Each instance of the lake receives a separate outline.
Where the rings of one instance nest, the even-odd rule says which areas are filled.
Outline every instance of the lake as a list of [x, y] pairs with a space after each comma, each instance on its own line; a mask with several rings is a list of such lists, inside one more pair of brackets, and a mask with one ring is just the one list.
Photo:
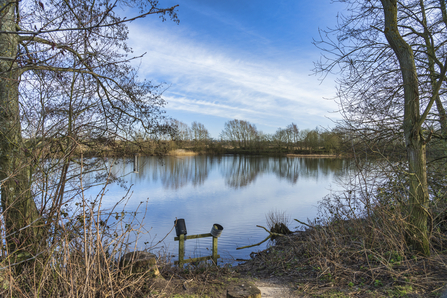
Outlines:
[[[147, 233], [140, 236], [138, 247], [143, 248], [145, 243], [154, 244], [163, 239], [153, 250], [178, 256], [178, 242], [174, 242], [175, 232], [173, 225], [176, 218], [186, 219], [187, 235], [209, 233], [214, 223], [222, 225], [224, 229], [218, 241], [218, 251], [221, 256], [220, 262], [230, 263], [234, 264], [236, 259], [248, 259], [250, 252], [265, 249], [269, 242], [256, 247], [240, 250], [235, 248], [260, 242], [268, 236], [267, 232], [255, 225], [266, 226], [266, 215], [270, 212], [284, 212], [291, 219], [289, 228], [293, 229], [299, 225], [294, 218], [304, 221], [316, 218], [318, 202], [332, 191], [341, 189], [335, 181], [349, 175], [350, 161], [343, 159], [319, 158], [299, 158], [229, 155], [219, 156], [139, 157], [137, 168], [138, 173], [134, 172], [134, 159], [107, 160], [112, 172], [116, 177], [121, 177], [120, 181], [108, 185], [102, 204], [106, 208], [110, 208], [127, 193], [126, 187], [130, 187], [130, 197], [124, 209], [131, 212], [139, 209], [136, 218]], [[211, 255], [211, 238], [187, 240], [185, 246], [185, 257], [198, 257]], [[97, 186], [87, 190], [87, 196], [94, 198], [101, 189]]]

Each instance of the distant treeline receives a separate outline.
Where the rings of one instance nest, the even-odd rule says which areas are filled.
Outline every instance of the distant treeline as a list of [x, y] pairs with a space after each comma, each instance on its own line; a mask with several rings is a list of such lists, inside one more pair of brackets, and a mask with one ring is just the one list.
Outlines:
[[[140, 132], [131, 132], [121, 140], [115, 138], [111, 139], [103, 137], [99, 139], [89, 139], [79, 144], [76, 151], [85, 155], [92, 156], [110, 155], [119, 156], [129, 156], [137, 153], [144, 155], [165, 155], [178, 149], [183, 149], [187, 151], [193, 151], [199, 154], [257, 154], [274, 155], [297, 154], [309, 155], [362, 156], [384, 155], [388, 156], [405, 154], [404, 140], [395, 133], [392, 137], [388, 134], [384, 133], [379, 137], [375, 134], [373, 142], [369, 137], [372, 133], [363, 130], [349, 129], [339, 126], [332, 129], [299, 129], [297, 125], [292, 123], [284, 128], [278, 128], [274, 134], [267, 134], [257, 129], [255, 125], [247, 121], [235, 119], [226, 122], [218, 138], [212, 138], [204, 125], [194, 121], [190, 126], [182, 122], [175, 120], [169, 125], [170, 129], [165, 129], [166, 133], [162, 135], [147, 134]], [[55, 140], [55, 147], [59, 140]]]
[[312, 130], [307, 129], [301, 130], [293, 123], [284, 128], [280, 128], [273, 134], [267, 134], [257, 129], [255, 125], [243, 120], [234, 119], [225, 123], [224, 127], [217, 139], [211, 139], [208, 131], [203, 124], [195, 122], [190, 126], [184, 123], [177, 121], [175, 122], [176, 130], [176, 134], [171, 140], [175, 142], [177, 148], [188, 148], [198, 151], [221, 153], [267, 154], [275, 154], [279, 155], [288, 153], [303, 154], [340, 154], [342, 147], [342, 136], [335, 131], [322, 131], [317, 128]]

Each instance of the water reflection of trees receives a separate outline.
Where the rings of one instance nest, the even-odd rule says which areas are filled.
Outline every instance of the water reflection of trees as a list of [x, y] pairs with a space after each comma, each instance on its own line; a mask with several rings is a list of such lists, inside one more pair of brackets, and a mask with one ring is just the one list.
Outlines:
[[340, 159], [304, 158], [288, 158], [280, 157], [276, 158], [268, 157], [240, 156], [229, 157], [221, 164], [221, 172], [225, 179], [226, 185], [236, 189], [247, 186], [255, 181], [258, 176], [264, 173], [274, 173], [280, 179], [284, 179], [295, 185], [300, 178], [309, 178], [318, 180], [319, 177], [326, 177], [331, 174], [343, 176], [349, 169], [349, 164], [346, 160]]
[[202, 185], [208, 177], [210, 171], [218, 160], [215, 158], [204, 156], [197, 156], [193, 157], [166, 157], [162, 158], [146, 157], [140, 158], [140, 161], [138, 177], [140, 181], [145, 180], [159, 180], [165, 188], [174, 189], [178, 189], [184, 187], [190, 183], [195, 186]]
[[317, 180], [321, 177], [321, 178], [325, 178], [332, 174], [337, 176], [346, 174], [349, 169], [349, 161], [341, 159], [321, 158], [301, 158], [297, 161], [299, 164], [299, 169], [296, 170], [302, 178], [311, 178]]
[[236, 189], [246, 186], [254, 182], [257, 176], [261, 173], [268, 171], [268, 158], [262, 158], [250, 156], [245, 156], [237, 155], [235, 156], [229, 156], [225, 157], [221, 164], [221, 172], [225, 180], [226, 185]]
[[[160, 181], [165, 188], [174, 189], [178, 189], [184, 187], [190, 183], [195, 186], [202, 185], [208, 179], [210, 171], [217, 165], [219, 165], [221, 175], [224, 177], [226, 186], [237, 189], [245, 187], [253, 183], [257, 177], [265, 173], [267, 174], [274, 173], [278, 179], [284, 179], [292, 184], [296, 184], [299, 179], [310, 179], [317, 180], [320, 178], [325, 178], [329, 175], [340, 176], [345, 176], [349, 170], [350, 161], [340, 159], [271, 157], [252, 156], [235, 155], [218, 157], [212, 156], [174, 157], [165, 157], [161, 158], [151, 157], [140, 157], [138, 173], [131, 179], [140, 180], [136, 183], [144, 183], [144, 181]], [[121, 169], [122, 174], [132, 171], [133, 165], [132, 162]]]

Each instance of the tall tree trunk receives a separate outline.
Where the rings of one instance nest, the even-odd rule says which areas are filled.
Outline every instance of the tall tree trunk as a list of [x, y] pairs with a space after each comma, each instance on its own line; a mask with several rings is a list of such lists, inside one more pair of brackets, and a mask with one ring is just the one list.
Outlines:
[[381, 0], [384, 9], [385, 21], [385, 35], [399, 62], [404, 84], [404, 115], [403, 126], [409, 166], [409, 217], [408, 238], [409, 244], [413, 245], [419, 252], [425, 255], [430, 255], [428, 229], [427, 225], [428, 219], [428, 213], [427, 206], [429, 201], [426, 171], [426, 154], [425, 143], [422, 135], [421, 128], [418, 122], [420, 118], [420, 108], [419, 99], [418, 80], [413, 52], [411, 48], [405, 41], [399, 33], [397, 23], [397, 0]]
[[[12, 235], [6, 239], [8, 245], [9, 253], [22, 249], [28, 249], [32, 254], [31, 246], [35, 245], [36, 240], [34, 232], [35, 228], [20, 229], [26, 227], [37, 219], [39, 215], [35, 204], [31, 196], [30, 187], [29, 167], [26, 163], [26, 151], [21, 134], [20, 114], [18, 93], [19, 75], [16, 61], [18, 46], [18, 36], [14, 34], [3, 34], [0, 37], [0, 160], [1, 201], [2, 213], [6, 230], [6, 235]], [[0, 0], [0, 32], [16, 32], [16, 16], [15, 12], [17, 3], [6, 0]]]

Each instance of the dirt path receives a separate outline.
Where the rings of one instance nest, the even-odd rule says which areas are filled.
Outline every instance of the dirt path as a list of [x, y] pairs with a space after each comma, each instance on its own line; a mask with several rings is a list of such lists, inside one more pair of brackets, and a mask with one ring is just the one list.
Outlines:
[[253, 282], [259, 289], [263, 298], [285, 298], [300, 297], [304, 297], [302, 296], [298, 296], [293, 294], [293, 289], [287, 285], [282, 283], [280, 283], [276, 280], [272, 279], [254, 279]]

